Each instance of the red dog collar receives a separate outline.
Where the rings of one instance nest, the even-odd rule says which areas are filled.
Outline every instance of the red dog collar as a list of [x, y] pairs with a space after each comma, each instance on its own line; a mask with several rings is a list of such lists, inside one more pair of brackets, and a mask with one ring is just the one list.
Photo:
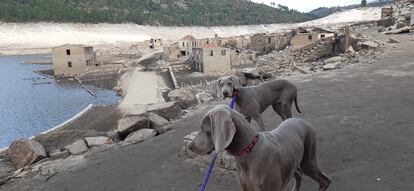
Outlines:
[[238, 156], [239, 156], [239, 157], [246, 154], [250, 153], [253, 149], [258, 141], [259, 137], [259, 135], [256, 135], [252, 140], [249, 145], [246, 146], [242, 151], [235, 155]]

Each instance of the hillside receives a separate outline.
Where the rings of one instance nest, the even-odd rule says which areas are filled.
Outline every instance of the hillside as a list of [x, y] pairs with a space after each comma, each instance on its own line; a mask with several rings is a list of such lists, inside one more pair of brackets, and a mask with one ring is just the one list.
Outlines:
[[42, 22], [30, 23], [0, 23], [0, 54], [18, 54], [49, 53], [48, 48], [68, 43], [77, 44], [86, 44], [96, 46], [108, 44], [120, 46], [126, 43], [134, 43], [147, 40], [151, 38], [161, 38], [167, 41], [175, 41], [189, 34], [197, 38], [212, 38], [217, 34], [221, 37], [225, 37], [243, 35], [250, 35], [258, 33], [266, 33], [281, 32], [302, 26], [313, 26], [334, 27], [340, 23], [347, 23], [379, 20], [381, 16], [381, 8], [364, 8], [335, 13], [327, 17], [302, 23], [286, 24], [248, 25], [205, 27], [201, 26], [181, 27], [153, 26], [146, 26], [129, 23], [123, 24], [109, 24], [105, 23], [95, 24], [63, 23], [46, 23]]
[[92, 23], [133, 23], [142, 25], [185, 26], [192, 26], [196, 25], [203, 26], [240, 25], [280, 23], [301, 22], [311, 20], [316, 18], [315, 16], [303, 13], [293, 10], [283, 10], [271, 7], [266, 5], [254, 3], [248, 0], [179, 0], [175, 1], [167, 0], [2, 0], [0, 3], [0, 21], [7, 22], [69, 22]]
[[[328, 7], [321, 7], [313, 10], [308, 13], [317, 17], [325, 17], [334, 13], [347, 10], [354, 9], [360, 7], [360, 4], [355, 4], [353, 5], [344, 6]], [[383, 6], [387, 4], [391, 3], [395, 0], [375, 0], [373, 1], [369, 1], [367, 5], [367, 7], [378, 7]]]

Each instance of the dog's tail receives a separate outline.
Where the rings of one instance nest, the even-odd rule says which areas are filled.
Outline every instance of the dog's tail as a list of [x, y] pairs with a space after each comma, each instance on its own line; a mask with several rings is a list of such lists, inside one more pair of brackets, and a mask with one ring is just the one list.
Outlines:
[[299, 108], [297, 98], [297, 94], [294, 99], [296, 110], [300, 113], [302, 113]]

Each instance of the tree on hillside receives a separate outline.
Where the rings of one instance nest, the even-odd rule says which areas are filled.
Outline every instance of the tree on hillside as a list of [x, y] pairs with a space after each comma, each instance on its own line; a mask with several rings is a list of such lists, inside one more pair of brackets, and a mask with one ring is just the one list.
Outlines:
[[367, 5], [367, 0], [362, 0], [361, 3], [361, 7], [366, 7]]

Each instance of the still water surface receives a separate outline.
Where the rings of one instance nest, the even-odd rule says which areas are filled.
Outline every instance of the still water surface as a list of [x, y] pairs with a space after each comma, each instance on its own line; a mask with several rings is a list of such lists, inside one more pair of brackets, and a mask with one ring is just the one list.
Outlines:
[[13, 140], [21, 138], [27, 138], [49, 129], [71, 118], [90, 104], [101, 105], [116, 103], [119, 100], [114, 91], [88, 86], [88, 88], [93, 90], [96, 94], [97, 98], [92, 96], [80, 87], [78, 83], [72, 82], [58, 83], [52, 78], [48, 78], [37, 74], [32, 71], [40, 70], [51, 69], [53, 65], [39, 65], [21, 64], [22, 61], [29, 60], [49, 60], [48, 55], [26, 55], [24, 56], [0, 56], [0, 148], [8, 146]]

